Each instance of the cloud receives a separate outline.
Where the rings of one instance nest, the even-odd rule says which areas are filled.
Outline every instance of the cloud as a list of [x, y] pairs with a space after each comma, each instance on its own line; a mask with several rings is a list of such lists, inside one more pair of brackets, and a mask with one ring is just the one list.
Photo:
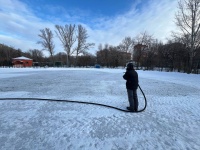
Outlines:
[[0, 18], [1, 22], [0, 25], [1, 30], [0, 34], [1, 42], [2, 42], [7, 45], [12, 45], [13, 47], [22, 49], [24, 51], [35, 48], [41, 48], [40, 46], [36, 44], [39, 39], [38, 37], [39, 31], [39, 30], [44, 28], [46, 27], [53, 28], [54, 24], [51, 23], [35, 16], [27, 6], [19, 1], [15, 0], [8, 0], [6, 1], [0, 0], [0, 5], [4, 7], [0, 10]]
[[12, 36], [0, 35], [0, 41], [3, 43], [7, 43], [5, 44], [14, 48], [19, 49], [17, 48], [21, 49], [21, 47], [22, 47], [27, 50], [31, 49], [35, 49], [39, 48], [39, 44], [38, 46], [35, 41], [25, 40], [18, 38], [13, 38]]
[[[134, 37], [141, 32], [147, 31], [148, 33], [153, 35], [153, 36], [159, 40], [165, 41], [167, 37], [169, 37], [171, 33], [171, 32], [175, 27], [174, 20], [174, 16], [176, 9], [177, 2], [173, 0], [164, 0], [160, 1], [156, 0], [152, 0], [147, 2], [147, 4], [143, 6], [139, 9], [138, 10], [137, 5], [134, 5], [131, 10], [126, 13], [107, 20], [100, 19], [98, 24], [99, 28], [98, 30], [91, 30], [91, 37], [94, 41], [98, 41], [100, 43], [109, 43], [114, 45], [118, 45], [125, 36], [129, 36]], [[101, 30], [100, 27], [106, 27], [105, 29]]]
[[[177, 2], [173, 0], [151, 0], [145, 1], [139, 0], [132, 4], [132, 8], [130, 10], [123, 14], [118, 15], [114, 17], [109, 17], [103, 16], [95, 18], [92, 18], [89, 13], [82, 10], [76, 10], [81, 13], [76, 14], [75, 11], [71, 12], [67, 12], [62, 6], [55, 6], [47, 5], [43, 7], [49, 8], [48, 11], [51, 14], [42, 14], [42, 12], [36, 12], [36, 10], [32, 10], [31, 7], [17, 0], [0, 0], [0, 6], [1, 4], [0, 13], [0, 29], [1, 27], [0, 36], [0, 41], [7, 45], [12, 45], [13, 47], [22, 49], [24, 51], [35, 48], [42, 49], [42, 47], [36, 43], [39, 39], [38, 35], [40, 29], [49, 28], [53, 31], [55, 30], [55, 24], [63, 25], [71, 23], [79, 24], [83, 24], [87, 29], [89, 37], [88, 42], [96, 43], [96, 46], [89, 51], [94, 54], [97, 49], [99, 43], [105, 44], [106, 43], [117, 46], [126, 36], [134, 37], [141, 32], [146, 31], [150, 34], [153, 34], [156, 39], [161, 40], [165, 40], [165, 38], [170, 36], [170, 32], [175, 28], [174, 19], [174, 15], [176, 10]], [[55, 37], [56, 53], [63, 51], [60, 41]], [[85, 20], [82, 18], [86, 18]]]

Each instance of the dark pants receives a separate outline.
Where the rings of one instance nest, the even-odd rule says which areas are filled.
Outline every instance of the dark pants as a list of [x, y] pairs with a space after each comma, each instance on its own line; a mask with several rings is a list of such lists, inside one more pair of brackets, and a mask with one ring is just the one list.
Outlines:
[[138, 100], [137, 93], [137, 89], [135, 90], [131, 90], [127, 89], [128, 98], [130, 106], [130, 108], [134, 110], [135, 111], [139, 110], [138, 109]]

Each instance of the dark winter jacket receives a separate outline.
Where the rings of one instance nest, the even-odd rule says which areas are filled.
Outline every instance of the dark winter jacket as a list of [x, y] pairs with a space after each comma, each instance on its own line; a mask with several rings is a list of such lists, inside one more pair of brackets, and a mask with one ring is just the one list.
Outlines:
[[133, 69], [129, 70], [127, 70], [123, 76], [123, 77], [126, 81], [126, 88], [130, 90], [136, 90], [138, 87], [138, 76], [137, 72]]

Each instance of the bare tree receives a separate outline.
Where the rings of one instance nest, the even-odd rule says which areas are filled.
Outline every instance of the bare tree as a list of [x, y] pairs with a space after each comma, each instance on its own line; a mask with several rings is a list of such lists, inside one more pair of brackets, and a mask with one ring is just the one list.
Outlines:
[[48, 28], [47, 28], [40, 30], [40, 34], [38, 35], [41, 39], [42, 40], [37, 43], [40, 44], [41, 44], [43, 48], [49, 52], [52, 60], [53, 66], [54, 64], [54, 57], [53, 59], [55, 44], [54, 46], [53, 39], [53, 35], [52, 31]]
[[35, 49], [30, 49], [28, 52], [33, 60], [35, 64], [35, 65], [39, 65], [40, 62], [40, 65], [43, 59], [43, 55], [42, 51]]
[[153, 40], [154, 42], [154, 40], [153, 36], [149, 34], [145, 31], [146, 32], [142, 32], [135, 37], [134, 40], [135, 40], [135, 44], [140, 44], [145, 45], [149, 47], [152, 43]]
[[99, 46], [99, 52], [98, 50], [96, 56], [97, 54], [97, 63], [102, 64], [100, 65], [105, 66], [109, 67], [109, 45], [107, 44], [105, 44], [103, 48], [101, 43]]
[[95, 65], [96, 57], [88, 53], [89, 54], [81, 55], [83, 56], [78, 56], [79, 58], [79, 63], [78, 61], [77, 66], [94, 66]]
[[152, 44], [154, 40], [152, 35], [149, 35], [146, 31], [144, 32], [143, 32], [136, 36], [134, 40], [135, 40], [135, 44], [137, 45], [134, 46], [133, 59], [135, 62], [136, 60], [137, 70], [139, 66], [139, 65], [141, 62], [142, 55], [143, 56], [147, 55], [147, 51], [151, 49]]
[[119, 45], [123, 45], [122, 48], [123, 46], [123, 51], [127, 53], [131, 53], [133, 49], [134, 41], [135, 40], [130, 37], [126, 37], [121, 41], [123, 42]]
[[181, 32], [181, 37], [185, 40], [183, 41], [188, 42], [184, 44], [187, 44], [189, 52], [190, 60], [189, 59], [188, 73], [191, 73], [192, 71], [193, 64], [193, 60], [196, 54], [196, 50], [199, 48], [200, 44], [200, 31], [199, 33], [200, 25], [200, 0], [179, 0], [178, 5], [179, 10], [175, 16], [176, 22], [176, 24], [179, 28]]
[[[131, 57], [132, 57], [131, 59], [133, 59], [133, 55], [134, 44], [135, 43], [133, 38], [132, 40], [132, 38], [128, 36], [129, 37], [125, 37], [122, 41], [122, 42], [117, 48], [121, 51], [127, 53], [131, 53]], [[129, 55], [125, 55], [128, 57], [124, 59], [126, 59], [126, 62], [131, 60], [130, 59], [130, 58], [127, 56]]]
[[145, 68], [145, 70], [149, 70], [150, 68], [152, 71], [156, 63], [157, 59], [157, 54], [159, 46], [158, 40], [156, 39], [157, 40], [152, 40], [152, 42], [149, 46], [148, 44], [147, 52], [146, 50], [143, 54], [142, 60], [141, 60], [143, 64], [142, 66], [146, 67]]
[[67, 55], [67, 65], [69, 68], [70, 64], [70, 57], [73, 52], [72, 49], [72, 47], [76, 40], [76, 34], [75, 36], [76, 30], [75, 25], [70, 25], [72, 24], [63, 26], [57, 25], [55, 26], [57, 30], [58, 31], [55, 31], [58, 37], [62, 43], [63, 46], [65, 51], [66, 51]]
[[98, 49], [99, 51], [104, 49], [103, 48], [103, 47], [101, 43], [98, 45]]
[[94, 43], [87, 43], [86, 41], [88, 37], [87, 31], [82, 25], [78, 25], [77, 36], [77, 45], [74, 50], [76, 53], [76, 62], [77, 64], [77, 59], [79, 54], [82, 53], [82, 54], [86, 53], [89, 48], [95, 45]]
[[11, 66], [12, 59], [15, 53], [15, 49], [12, 47], [7, 46], [3, 44], [0, 44], [0, 61], [2, 62], [3, 66]]
[[97, 54], [97, 63], [103, 66], [109, 67], [113, 67], [124, 66], [127, 61], [126, 62], [127, 58], [129, 61], [131, 58], [131, 57], [130, 53], [127, 53], [120, 50], [119, 49], [118, 47], [112, 46], [107, 44], [106, 43], [105, 48], [98, 50], [96, 56]]

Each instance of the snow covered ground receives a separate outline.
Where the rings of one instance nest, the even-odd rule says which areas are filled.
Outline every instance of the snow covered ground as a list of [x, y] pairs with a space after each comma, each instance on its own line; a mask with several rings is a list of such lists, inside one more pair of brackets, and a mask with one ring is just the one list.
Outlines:
[[[0, 100], [0, 150], [77, 150], [81, 149], [90, 150], [96, 149], [107, 150], [134, 150], [138, 149], [153, 150], [157, 149], [162, 150], [170, 149], [179, 150], [200, 150], [200, 75], [151, 71], [137, 71], [139, 75], [139, 81], [148, 101], [147, 109], [141, 113], [126, 113], [113, 109], [99, 106], [73, 103], [41, 101], [5, 100]], [[64, 99], [99, 103], [111, 105], [120, 108], [125, 109], [128, 103], [125, 85], [125, 81], [122, 76], [126, 69], [102, 69], [54, 68], [0, 68], [0, 98], [47, 98], [64, 100]], [[138, 90], [140, 108], [144, 107], [144, 100], [140, 91]]]

